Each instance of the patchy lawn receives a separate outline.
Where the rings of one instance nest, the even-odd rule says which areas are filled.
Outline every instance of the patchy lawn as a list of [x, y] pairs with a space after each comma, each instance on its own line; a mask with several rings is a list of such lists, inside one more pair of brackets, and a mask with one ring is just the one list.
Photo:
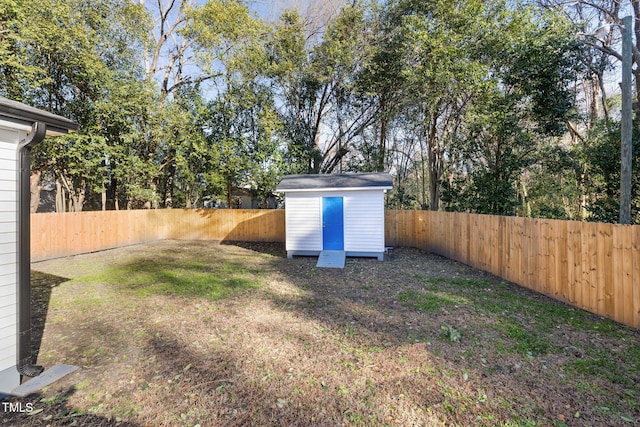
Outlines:
[[371, 259], [348, 259], [344, 270], [316, 269], [316, 258], [286, 259], [282, 244], [220, 244], [208, 242], [164, 241], [34, 264], [33, 283], [35, 289], [34, 334], [38, 363], [47, 366], [63, 362], [83, 368], [30, 398], [12, 401], [33, 404], [31, 414], [0, 413], [0, 425], [33, 426], [254, 426], [393, 426], [475, 425], [480, 426], [627, 426], [640, 424], [640, 332], [556, 302], [457, 263], [413, 249], [394, 248], [384, 263]]

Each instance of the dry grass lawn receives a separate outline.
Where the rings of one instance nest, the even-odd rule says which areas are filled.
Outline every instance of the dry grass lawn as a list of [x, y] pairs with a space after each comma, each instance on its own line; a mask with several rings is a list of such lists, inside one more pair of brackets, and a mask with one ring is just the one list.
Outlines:
[[33, 264], [33, 283], [37, 300], [34, 316], [35, 344], [39, 365], [74, 364], [82, 368], [36, 395], [13, 402], [32, 403], [35, 410], [28, 414], [0, 413], [0, 426], [342, 426], [549, 426], [628, 426], [640, 424], [640, 333], [533, 293], [457, 263], [413, 249], [394, 248], [384, 263], [371, 259], [348, 259], [344, 270], [315, 268], [316, 258], [286, 259], [282, 244], [223, 244], [208, 242], [166, 241]]

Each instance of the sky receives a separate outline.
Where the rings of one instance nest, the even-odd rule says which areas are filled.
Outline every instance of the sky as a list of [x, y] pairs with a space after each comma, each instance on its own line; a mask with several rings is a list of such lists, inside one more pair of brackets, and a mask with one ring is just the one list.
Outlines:
[[345, 1], [341, 0], [257, 0], [248, 2], [250, 10], [260, 17], [269, 21], [276, 20], [283, 11], [289, 9], [296, 9], [304, 16], [314, 16], [327, 17], [335, 15], [340, 7]]

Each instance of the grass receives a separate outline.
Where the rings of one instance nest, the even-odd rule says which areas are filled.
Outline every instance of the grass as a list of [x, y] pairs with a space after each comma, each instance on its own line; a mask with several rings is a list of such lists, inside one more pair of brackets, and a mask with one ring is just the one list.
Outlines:
[[100, 274], [84, 276], [74, 279], [80, 282], [85, 283], [99, 282], [116, 286], [126, 293], [140, 297], [155, 294], [205, 298], [212, 301], [230, 297], [244, 290], [259, 288], [261, 280], [259, 270], [251, 269], [237, 263], [210, 263], [206, 261], [190, 260], [185, 260], [178, 257], [166, 257], [158, 259], [135, 259], [126, 264], [108, 268]]
[[399, 293], [398, 298], [404, 305], [415, 309], [425, 313], [435, 313], [448, 306], [454, 306], [459, 302], [459, 298], [445, 293], [428, 292], [412, 290], [409, 290]]
[[76, 425], [99, 426], [126, 425], [258, 425], [381, 426], [404, 425], [526, 426], [555, 425], [598, 425], [625, 426], [640, 422], [640, 333], [448, 261], [411, 249], [395, 249], [387, 261], [349, 259], [344, 270], [317, 269], [313, 258], [286, 259], [279, 245], [224, 245], [201, 242], [169, 241], [35, 264], [34, 287], [42, 338], [38, 353], [39, 364], [72, 363], [83, 368], [29, 400], [39, 412], [31, 416], [0, 413], [0, 425]]
[[[500, 321], [490, 326], [513, 344], [507, 348], [503, 345], [499, 346], [503, 352], [516, 352], [529, 357], [543, 355], [553, 351], [558, 351], [558, 347], [551, 342], [548, 335], [560, 328], [569, 327], [585, 332], [590, 331], [612, 338], [622, 338], [625, 334], [620, 325], [610, 320], [598, 318], [585, 311], [564, 305], [541, 296], [532, 297], [529, 293], [516, 292], [506, 283], [489, 279], [426, 277], [417, 276], [425, 286], [421, 291], [412, 290], [401, 293], [400, 300], [408, 306], [430, 313], [434, 313], [448, 306], [459, 304], [468, 306], [480, 313], [497, 317]], [[442, 289], [448, 289], [445, 294]], [[584, 362], [579, 360], [578, 365]], [[529, 313], [525, 318], [524, 313]]]

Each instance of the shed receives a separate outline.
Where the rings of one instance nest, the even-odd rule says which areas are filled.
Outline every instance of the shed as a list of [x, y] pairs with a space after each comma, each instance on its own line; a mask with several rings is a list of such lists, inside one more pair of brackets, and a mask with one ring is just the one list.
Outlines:
[[393, 187], [390, 174], [385, 173], [374, 173], [327, 174], [323, 175], [286, 175], [275, 190], [285, 194], [286, 248], [289, 259], [295, 255], [310, 256], [318, 256], [324, 251], [343, 251], [345, 256], [376, 257], [383, 261], [385, 249], [384, 212], [384, 193]]
[[31, 354], [30, 224], [30, 208], [29, 204], [30, 190], [30, 149], [48, 136], [61, 135], [77, 129], [78, 125], [66, 118], [0, 97], [0, 395], [11, 394], [20, 383], [22, 375], [31, 377], [39, 375], [43, 371], [42, 367], [32, 365]]

